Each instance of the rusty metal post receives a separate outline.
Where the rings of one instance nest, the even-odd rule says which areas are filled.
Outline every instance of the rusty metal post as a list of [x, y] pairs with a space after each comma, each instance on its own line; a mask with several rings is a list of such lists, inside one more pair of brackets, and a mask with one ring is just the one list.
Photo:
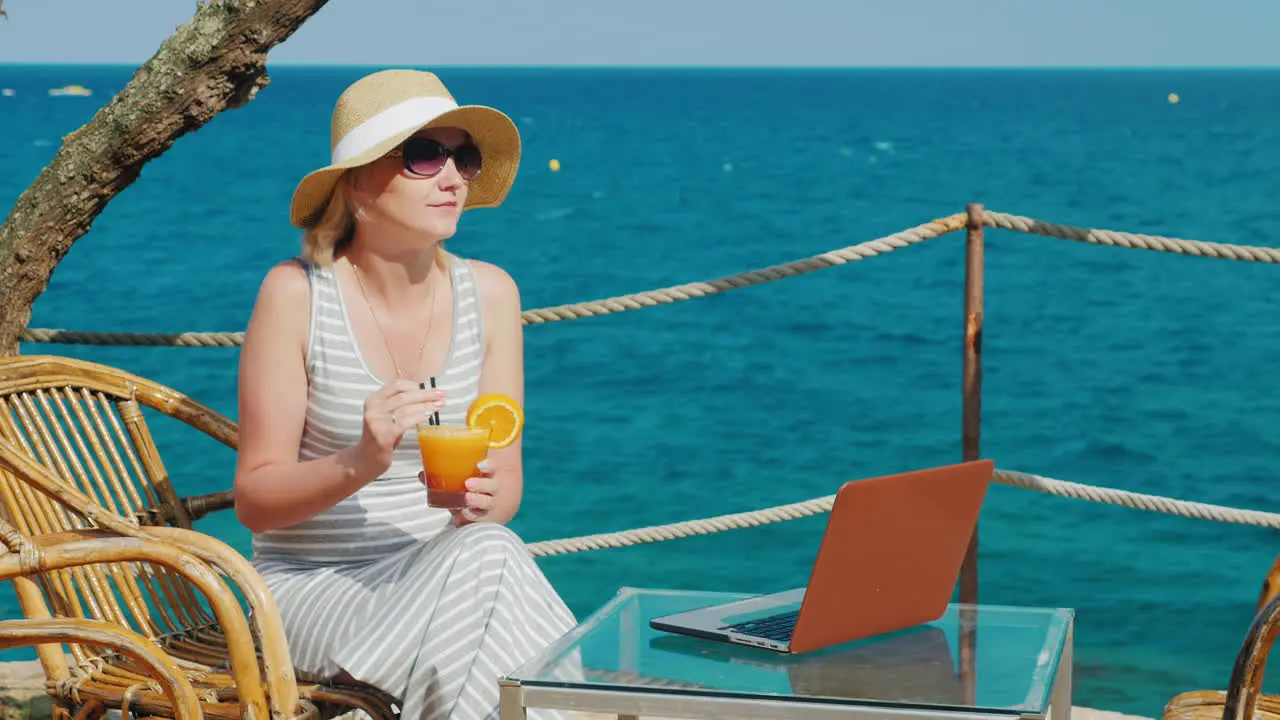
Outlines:
[[[980, 459], [981, 399], [982, 371], [981, 365], [984, 282], [984, 245], [983, 204], [972, 203], [967, 206], [967, 224], [962, 381], [962, 457], [965, 462]], [[975, 526], [962, 566], [960, 582], [960, 599], [962, 603], [974, 604], [978, 603], [978, 532]]]
[[[981, 366], [984, 284], [984, 242], [983, 205], [971, 202], [967, 207], [967, 224], [962, 382], [962, 457], [965, 462], [980, 459], [981, 401]], [[976, 700], [976, 608], [967, 608], [961, 611], [960, 625], [961, 635], [960, 658], [962, 683], [967, 701], [971, 704]], [[976, 525], [966, 551], [960, 576], [960, 602], [969, 605], [978, 604], [978, 531]]]

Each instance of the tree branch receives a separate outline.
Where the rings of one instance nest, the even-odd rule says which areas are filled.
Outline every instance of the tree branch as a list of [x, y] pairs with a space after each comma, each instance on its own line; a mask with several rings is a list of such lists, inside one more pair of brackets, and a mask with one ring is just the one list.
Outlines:
[[200, 3], [193, 19], [179, 28], [135, 74], [126, 87], [82, 127], [66, 136], [55, 158], [19, 198], [0, 232], [0, 349], [0, 355], [17, 355], [19, 338], [30, 319], [32, 304], [47, 286], [54, 268], [113, 198], [136, 180], [144, 164], [165, 152], [179, 138], [202, 127], [221, 111], [241, 107], [269, 82], [265, 68], [268, 51], [291, 36], [301, 24], [325, 5], [328, 0], [210, 0]]

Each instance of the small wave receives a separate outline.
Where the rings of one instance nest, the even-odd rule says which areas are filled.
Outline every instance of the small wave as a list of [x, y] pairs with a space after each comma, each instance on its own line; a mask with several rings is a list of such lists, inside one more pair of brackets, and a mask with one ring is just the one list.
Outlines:
[[566, 208], [559, 208], [540, 212], [535, 215], [535, 220], [541, 222], [559, 220], [569, 216], [576, 212], [576, 207], [570, 207]]
[[890, 153], [894, 152], [894, 143], [889, 141], [876, 141], [872, 144], [876, 150]]
[[930, 345], [935, 343], [936, 339], [922, 334], [910, 331], [882, 330], [877, 330], [874, 335], [874, 340], [905, 344], [911, 346], [917, 346]]
[[802, 336], [813, 337], [820, 337], [830, 332], [833, 329], [831, 323], [827, 322], [808, 320], [798, 320], [789, 322], [783, 324], [783, 328], [786, 332]]
[[672, 228], [670, 226], [659, 223], [647, 222], [628, 222], [624, 220], [619, 220], [619, 226], [622, 230], [632, 232], [670, 232]]
[[1066, 442], [1059, 448], [1058, 455], [1060, 459], [1068, 458], [1115, 463], [1128, 462], [1151, 463], [1159, 462], [1160, 458], [1155, 455], [1112, 439], [1083, 438]]

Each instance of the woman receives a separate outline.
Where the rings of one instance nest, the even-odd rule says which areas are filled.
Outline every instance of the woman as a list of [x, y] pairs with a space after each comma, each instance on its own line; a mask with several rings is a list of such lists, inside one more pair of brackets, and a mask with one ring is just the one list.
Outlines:
[[428, 508], [414, 427], [435, 411], [444, 424], [463, 424], [466, 410], [477, 394], [499, 392], [523, 402], [522, 326], [517, 286], [505, 272], [491, 264], [461, 259], [443, 249], [464, 209], [500, 205], [514, 180], [520, 153], [519, 133], [508, 117], [488, 107], [458, 106], [434, 74], [395, 69], [369, 75], [349, 87], [338, 100], [331, 121], [332, 164], [307, 175], [295, 190], [290, 218], [304, 230], [303, 257], [272, 268], [262, 283], [243, 344], [239, 380], [240, 444], [235, 481], [236, 515], [254, 534], [254, 562], [279, 603], [295, 665], [307, 672], [370, 683], [400, 698], [404, 718], [486, 718], [497, 711], [497, 681], [574, 625], [575, 619], [506, 525], [522, 501], [521, 441], [490, 453], [484, 473], [468, 481], [467, 507], [457, 511]]

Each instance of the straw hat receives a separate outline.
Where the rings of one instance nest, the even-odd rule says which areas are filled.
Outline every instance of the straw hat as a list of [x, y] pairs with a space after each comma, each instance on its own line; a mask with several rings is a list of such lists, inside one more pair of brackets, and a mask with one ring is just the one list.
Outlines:
[[319, 220], [341, 172], [376, 160], [423, 128], [456, 127], [468, 132], [483, 156], [483, 171], [470, 182], [465, 209], [495, 207], [504, 200], [515, 178], [520, 158], [520, 138], [516, 126], [508, 116], [493, 108], [473, 105], [459, 105], [434, 73], [405, 69], [394, 69], [373, 73], [350, 85], [337, 100], [331, 120], [331, 163], [306, 175], [294, 191], [290, 214], [293, 225], [304, 229]]

